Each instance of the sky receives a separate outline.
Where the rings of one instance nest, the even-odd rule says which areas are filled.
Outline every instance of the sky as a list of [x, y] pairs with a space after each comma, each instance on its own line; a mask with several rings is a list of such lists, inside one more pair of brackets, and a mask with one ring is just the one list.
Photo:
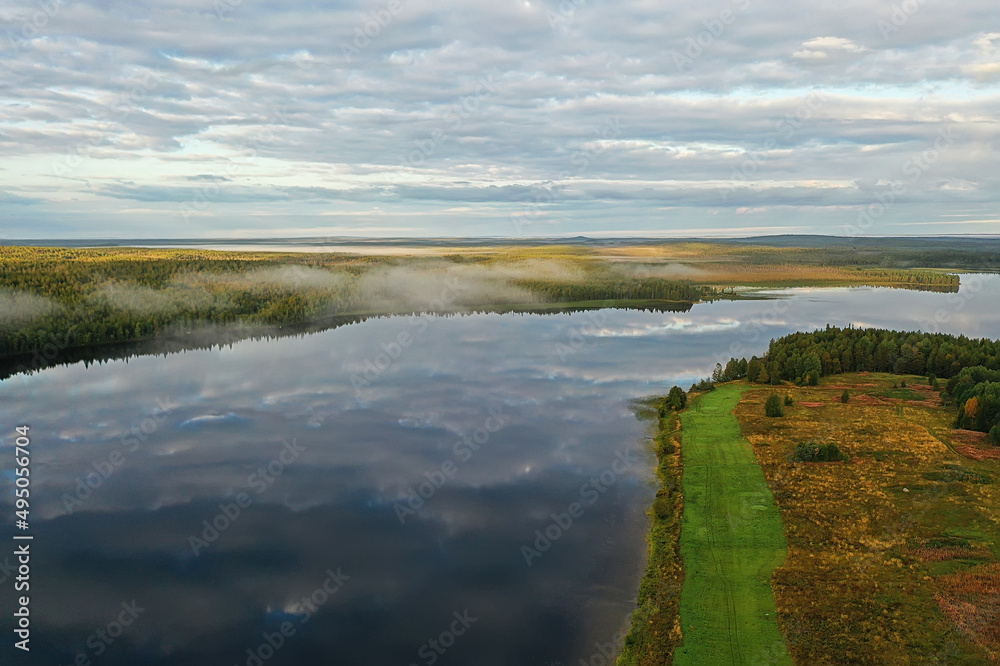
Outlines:
[[0, 1], [0, 238], [233, 238], [323, 236], [407, 237], [730, 236], [794, 233], [866, 236], [1000, 234], [1000, 15], [995, 0], [719, 0], [683, 3], [646, 0], [395, 0], [315, 2], [232, 0]]

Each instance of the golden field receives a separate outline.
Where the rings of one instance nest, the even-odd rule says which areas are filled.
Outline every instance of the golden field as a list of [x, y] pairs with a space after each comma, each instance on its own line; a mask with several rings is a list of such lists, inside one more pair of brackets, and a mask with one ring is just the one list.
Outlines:
[[[944, 406], [925, 378], [875, 374], [831, 376], [819, 387], [757, 387], [745, 393], [735, 413], [762, 466], [781, 513], [788, 544], [788, 560], [775, 571], [773, 582], [781, 628], [797, 664], [1000, 664], [1000, 568], [995, 564], [1000, 533], [997, 451], [976, 434], [951, 429], [954, 408]], [[851, 458], [845, 463], [793, 463], [792, 453], [799, 442], [834, 443]], [[772, 393], [795, 400], [780, 419], [764, 417], [764, 403]], [[852, 397], [845, 405], [840, 399], [845, 387]], [[904, 379], [908, 388], [893, 388]]]

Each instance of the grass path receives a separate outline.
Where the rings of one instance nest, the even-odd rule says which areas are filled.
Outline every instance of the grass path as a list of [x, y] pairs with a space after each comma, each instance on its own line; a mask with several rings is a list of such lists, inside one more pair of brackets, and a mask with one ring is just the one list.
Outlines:
[[681, 595], [680, 614], [684, 638], [675, 655], [675, 666], [705, 666], [793, 664], [778, 626], [774, 598], [770, 584], [772, 573], [786, 558], [786, 545], [780, 515], [749, 442], [744, 438], [733, 412], [745, 387], [730, 384], [698, 397], [682, 415], [682, 437], [684, 510], [681, 531], [681, 551], [685, 574]]

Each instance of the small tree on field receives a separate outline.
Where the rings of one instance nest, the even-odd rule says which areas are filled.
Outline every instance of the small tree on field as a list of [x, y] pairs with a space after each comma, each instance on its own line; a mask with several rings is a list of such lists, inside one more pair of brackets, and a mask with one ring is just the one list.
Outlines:
[[772, 394], [768, 399], [765, 405], [765, 413], [767, 417], [783, 417], [784, 415], [781, 403], [781, 399], [776, 394]]
[[661, 419], [667, 418], [670, 412], [674, 411], [678, 411], [682, 409], [686, 406], [687, 395], [679, 386], [673, 386], [665, 398], [661, 398], [658, 404], [658, 414]]
[[843, 453], [835, 443], [821, 444], [802, 442], [797, 445], [793, 456], [793, 460], [804, 462], [831, 462], [847, 460], [848, 457]]
[[901, 380], [900, 385], [901, 388], [906, 388], [907, 386], [905, 380]]
[[989, 436], [992, 443], [997, 446], [1000, 446], [1000, 424], [994, 425], [990, 431]]
[[849, 402], [850, 396], [850, 392], [846, 389], [842, 392], [841, 398], [841, 402], [845, 404]]
[[720, 383], [724, 381], [723, 374], [724, 376], [724, 371], [722, 365], [719, 363], [717, 363], [713, 372], [711, 379], [713, 382]]
[[787, 406], [792, 406], [794, 403], [794, 401], [791, 395], [792, 394], [786, 394], [785, 398], [784, 399], [784, 405]]
[[667, 399], [668, 403], [673, 410], [677, 411], [683, 409], [686, 405], [687, 395], [679, 386], [675, 386], [670, 389]]
[[933, 387], [935, 386], [937, 381], [937, 377], [935, 373], [931, 372], [933, 373], [929, 373], [928, 378], [928, 385], [929, 385]]

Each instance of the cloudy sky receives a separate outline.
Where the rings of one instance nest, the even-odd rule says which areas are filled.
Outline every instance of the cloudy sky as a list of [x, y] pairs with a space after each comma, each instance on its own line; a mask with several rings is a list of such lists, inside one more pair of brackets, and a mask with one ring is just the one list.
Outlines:
[[774, 233], [879, 235], [1000, 234], [1000, 13], [994, 0], [716, 0], [684, 3], [647, 0], [389, 0], [330, 2], [271, 0], [44, 0], [0, 2], [0, 238], [342, 236], [748, 235]]

